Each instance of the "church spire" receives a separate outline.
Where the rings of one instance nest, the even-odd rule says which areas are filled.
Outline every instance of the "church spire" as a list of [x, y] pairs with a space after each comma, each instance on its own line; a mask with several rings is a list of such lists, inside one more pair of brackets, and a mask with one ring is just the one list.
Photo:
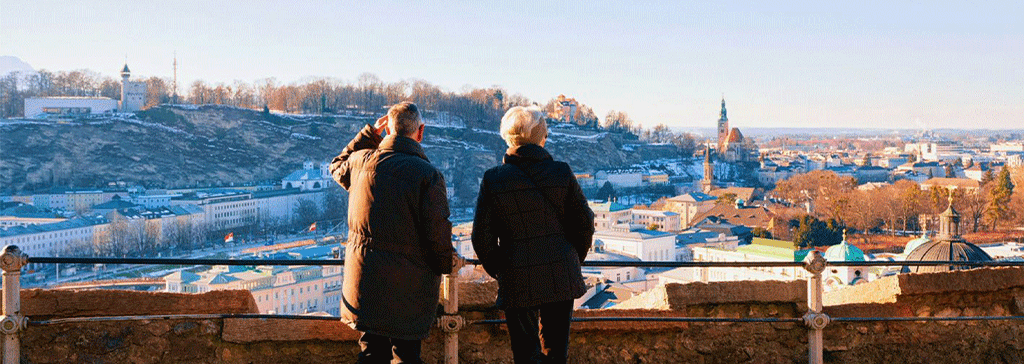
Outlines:
[[709, 193], [713, 189], [714, 185], [714, 169], [713, 164], [711, 158], [711, 148], [706, 143], [705, 148], [704, 173], [704, 177], [701, 182], [702, 188], [704, 193]]
[[721, 105], [720, 120], [721, 121], [728, 121], [727, 114], [726, 106], [724, 98], [724, 94], [723, 96]]

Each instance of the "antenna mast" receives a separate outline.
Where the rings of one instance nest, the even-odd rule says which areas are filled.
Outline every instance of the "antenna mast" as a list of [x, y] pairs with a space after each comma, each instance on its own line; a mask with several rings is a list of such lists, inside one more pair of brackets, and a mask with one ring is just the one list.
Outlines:
[[172, 92], [172, 104], [178, 104], [177, 83], [177, 71], [176, 50], [174, 53], [173, 69]]

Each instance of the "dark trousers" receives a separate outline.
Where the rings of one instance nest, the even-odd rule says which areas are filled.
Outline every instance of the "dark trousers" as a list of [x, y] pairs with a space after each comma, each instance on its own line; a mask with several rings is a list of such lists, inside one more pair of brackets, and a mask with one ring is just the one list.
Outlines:
[[393, 358], [397, 360], [397, 363], [410, 364], [419, 364], [423, 363], [421, 357], [421, 340], [403, 340], [367, 333], [363, 333], [359, 340], [361, 351], [359, 354], [357, 363], [362, 364], [376, 364], [380, 363], [384, 364], [391, 363]]
[[505, 315], [515, 364], [534, 363], [567, 363], [570, 325], [573, 309], [573, 300], [568, 300], [527, 308], [510, 308], [505, 310]]

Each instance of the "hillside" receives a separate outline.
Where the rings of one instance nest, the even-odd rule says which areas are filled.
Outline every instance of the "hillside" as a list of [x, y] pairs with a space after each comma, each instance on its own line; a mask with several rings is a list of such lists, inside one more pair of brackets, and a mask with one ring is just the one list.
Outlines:
[[[335, 156], [363, 125], [372, 121], [371, 117], [280, 115], [222, 106], [159, 106], [132, 116], [50, 123], [7, 120], [0, 125], [0, 192], [11, 193], [39, 191], [53, 186], [100, 187], [112, 181], [136, 183], [149, 187], [218, 186], [276, 180], [301, 166], [304, 160], [326, 161]], [[473, 203], [482, 171], [499, 163], [506, 146], [495, 131], [468, 128], [429, 118], [424, 149], [431, 161], [443, 171], [456, 193], [454, 204]], [[566, 161], [577, 171], [632, 165], [646, 160], [675, 157], [674, 148], [642, 144], [627, 135], [553, 128], [547, 147], [557, 159]]]

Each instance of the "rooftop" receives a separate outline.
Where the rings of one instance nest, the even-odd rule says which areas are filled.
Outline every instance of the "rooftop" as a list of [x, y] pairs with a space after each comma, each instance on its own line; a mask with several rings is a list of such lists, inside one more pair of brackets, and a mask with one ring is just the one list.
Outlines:
[[620, 204], [616, 202], [588, 202], [590, 208], [595, 212], [615, 212], [619, 211], [628, 210], [629, 207]]

